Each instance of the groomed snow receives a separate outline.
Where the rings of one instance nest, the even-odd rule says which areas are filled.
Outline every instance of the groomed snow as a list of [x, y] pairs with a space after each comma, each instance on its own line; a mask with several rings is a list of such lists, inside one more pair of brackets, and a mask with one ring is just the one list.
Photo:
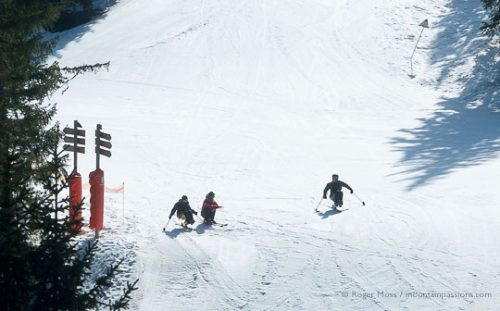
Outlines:
[[[95, 124], [101, 123], [105, 132], [112, 134], [112, 158], [101, 161], [109, 188], [125, 183], [124, 220], [121, 194], [107, 194], [105, 227], [100, 237], [109, 256], [128, 256], [126, 278], [141, 278], [133, 303], [134, 310], [494, 310], [500, 303], [500, 245], [498, 180], [500, 176], [498, 114], [459, 94], [467, 85], [462, 78], [474, 70], [473, 55], [456, 45], [472, 43], [484, 12], [467, 10], [480, 7], [479, 1], [415, 0], [264, 1], [220, 0], [123, 0], [114, 5], [103, 18], [62, 34], [55, 57], [65, 66], [111, 61], [110, 70], [75, 78], [64, 95], [58, 95], [59, 119], [63, 125], [78, 119], [87, 131], [87, 142], [92, 143]], [[190, 233], [170, 222], [166, 234], [162, 232], [173, 204], [185, 193], [198, 211], [206, 192], [215, 191], [217, 202], [224, 206], [215, 219], [229, 226], [208, 228], [197, 222]], [[319, 215], [313, 212], [332, 173], [338, 173], [366, 203], [365, 207], [346, 190], [343, 211], [335, 214], [323, 200]], [[417, 24], [428, 17], [432, 28], [425, 30], [414, 60], [416, 79], [409, 79], [409, 58], [420, 30]], [[95, 164], [91, 143], [80, 160], [79, 172], [86, 177]], [[467, 29], [456, 26], [467, 19]]]

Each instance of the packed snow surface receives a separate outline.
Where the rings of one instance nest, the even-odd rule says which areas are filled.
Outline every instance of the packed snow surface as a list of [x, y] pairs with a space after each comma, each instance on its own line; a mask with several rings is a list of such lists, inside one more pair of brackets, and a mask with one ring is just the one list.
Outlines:
[[[498, 114], [474, 97], [460, 95], [476, 65], [469, 43], [486, 44], [475, 39], [481, 19], [480, 1], [416, 0], [283, 0], [182, 0], [122, 0], [111, 6], [103, 18], [61, 34], [54, 58], [66, 66], [111, 62], [109, 70], [74, 78], [65, 94], [56, 96], [62, 126], [78, 119], [87, 131], [87, 154], [79, 157], [79, 170], [85, 178], [95, 168], [93, 133], [98, 122], [112, 137], [112, 157], [100, 159], [108, 187], [125, 186], [125, 193], [107, 193], [105, 227], [100, 237], [108, 256], [126, 256], [127, 279], [141, 278], [132, 307], [136, 310], [494, 310], [500, 303], [500, 229], [498, 183], [500, 175]], [[197, 211], [207, 192], [215, 191], [217, 202], [225, 207], [217, 212], [216, 219], [228, 227], [206, 227], [197, 219], [192, 231], [183, 230], [174, 216], [163, 234], [172, 205], [185, 193]], [[352, 187], [365, 206], [346, 190], [342, 212], [332, 211], [330, 200], [322, 200], [318, 213], [313, 213], [333, 172]], [[414, 58], [414, 79], [409, 78], [410, 56], [426, 17], [432, 27], [424, 31]]]

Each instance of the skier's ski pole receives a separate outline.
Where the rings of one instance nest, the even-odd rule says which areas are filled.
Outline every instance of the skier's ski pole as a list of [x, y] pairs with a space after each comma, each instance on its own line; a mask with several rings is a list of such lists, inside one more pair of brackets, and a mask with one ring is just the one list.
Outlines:
[[199, 214], [195, 214], [198, 219], [203, 222], [203, 219], [202, 218], [197, 215]]
[[317, 211], [318, 211], [318, 209], [323, 199], [322, 197], [314, 210]]
[[361, 202], [363, 206], [365, 206], [365, 202], [358, 197], [355, 193], [352, 194]]
[[199, 212], [198, 212], [194, 215], [202, 222], [204, 222], [204, 220], [199, 216], [198, 215]]
[[163, 229], [164, 232], [168, 226], [169, 223], [171, 219], [170, 217], [167, 223]]

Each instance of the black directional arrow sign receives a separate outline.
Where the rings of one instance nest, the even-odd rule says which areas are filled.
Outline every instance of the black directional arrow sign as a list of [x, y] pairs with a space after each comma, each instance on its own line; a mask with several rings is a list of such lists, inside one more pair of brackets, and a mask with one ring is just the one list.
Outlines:
[[107, 141], [111, 140], [111, 135], [107, 133], [101, 132], [96, 130], [96, 136], [97, 136], [102, 140], [109, 140]]
[[[99, 140], [99, 146], [102, 147], [109, 149], [111, 149], [112, 145], [109, 141]], [[98, 144], [98, 140], [96, 138], [96, 145]]]
[[74, 146], [70, 145], [64, 145], [63, 148], [66, 151], [74, 152], [76, 149], [76, 152], [81, 153], [85, 153], [85, 147], [82, 147], [78, 146], [75, 150]]
[[[75, 141], [75, 138], [70, 136], [65, 136], [64, 138], [64, 142], [71, 143], [72, 145]], [[85, 138], [77, 138], [76, 143], [81, 145], [85, 145]]]
[[63, 147], [65, 151], [69, 151], [74, 153], [74, 171], [77, 172], [77, 153], [85, 153], [85, 147], [84, 149], [85, 141], [85, 130], [79, 129], [83, 126], [76, 120], [74, 120], [74, 128], [67, 127], [62, 130], [66, 135], [64, 138], [64, 142], [67, 143]]
[[96, 147], [96, 153], [97, 153], [104, 156], [109, 157], [107, 158], [111, 157], [111, 152], [109, 150], [101, 149], [97, 149]]
[[81, 136], [85, 137], [85, 130], [78, 129], [75, 131], [75, 129], [66, 127], [63, 130], [64, 133], [70, 135], [75, 135], [75, 133], [76, 133], [77, 136]]
[[105, 133], [101, 131], [103, 125], [99, 124], [98, 123], [95, 133], [96, 137], [95, 140], [96, 148], [95, 146], [96, 160], [96, 166], [98, 170], [100, 166], [100, 155], [106, 156], [107, 157], [111, 157], [111, 152], [108, 150], [102, 148], [104, 148], [111, 149], [112, 145], [110, 142], [111, 138], [111, 134]]

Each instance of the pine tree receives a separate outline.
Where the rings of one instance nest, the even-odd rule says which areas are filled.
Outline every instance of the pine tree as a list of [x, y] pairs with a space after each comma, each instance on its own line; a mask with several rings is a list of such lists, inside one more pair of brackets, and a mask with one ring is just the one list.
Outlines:
[[118, 265], [110, 266], [108, 272], [89, 287], [85, 283], [97, 246], [96, 242], [79, 241], [67, 217], [69, 210], [67, 200], [61, 198], [66, 185], [60, 178], [65, 166], [65, 159], [58, 150], [62, 137], [58, 126], [53, 120], [56, 110], [55, 104], [49, 103], [50, 95], [68, 83], [72, 76], [104, 67], [110, 64], [83, 65], [75, 68], [61, 68], [57, 62], [47, 64], [47, 57], [52, 53], [54, 42], [44, 40], [44, 33], [57, 19], [70, 2], [51, 0], [0, 0], [0, 310], [86, 310], [104, 307], [114, 310], [127, 308], [130, 296], [137, 282], [127, 284], [122, 297], [115, 302], [103, 301], [102, 297], [118, 269]]
[[500, 0], [481, 0], [484, 6], [489, 12], [489, 21], [483, 23], [481, 29], [487, 34], [492, 37], [496, 35], [500, 34]]

